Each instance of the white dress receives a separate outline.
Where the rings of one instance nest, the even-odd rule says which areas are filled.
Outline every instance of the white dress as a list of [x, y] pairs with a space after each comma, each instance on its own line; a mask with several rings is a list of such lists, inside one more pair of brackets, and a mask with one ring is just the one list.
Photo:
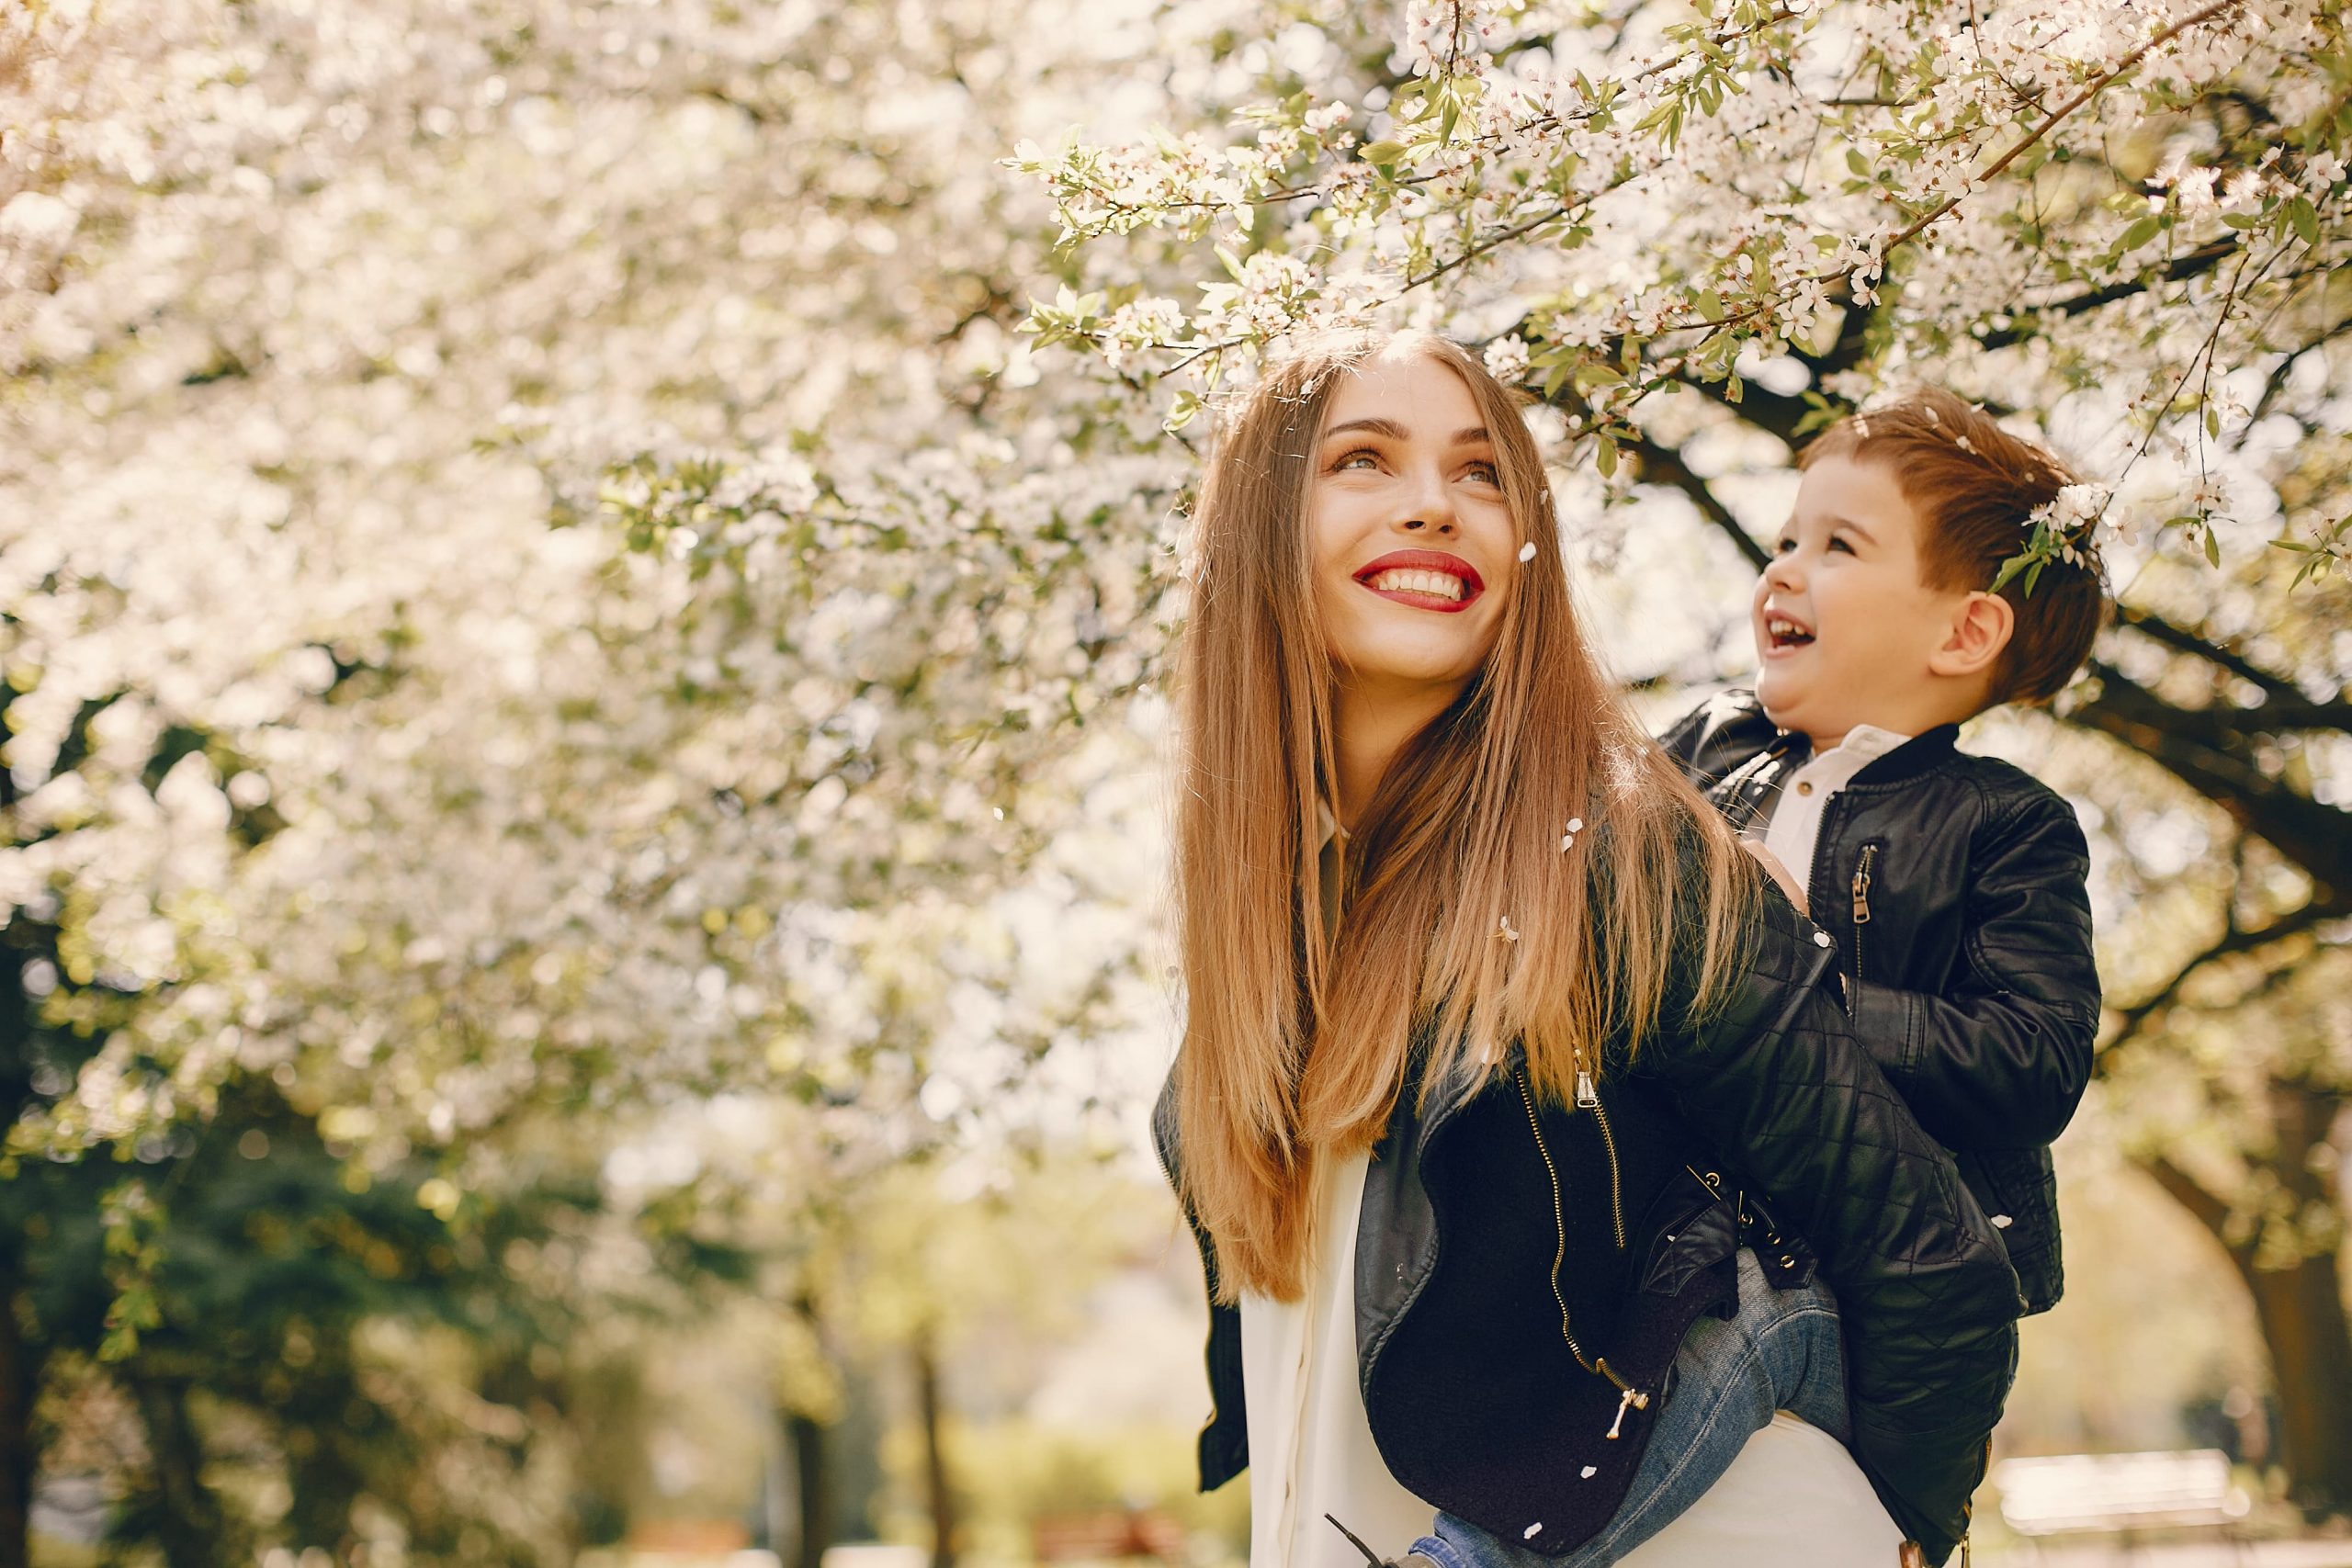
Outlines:
[[[1432, 1525], [1433, 1508], [1393, 1479], [1373, 1442], [1359, 1387], [1352, 1285], [1355, 1236], [1367, 1157], [1319, 1166], [1314, 1193], [1318, 1209], [1316, 1253], [1301, 1301], [1287, 1303], [1245, 1292], [1240, 1306], [1252, 1510], [1251, 1568], [1364, 1568], [1362, 1555], [1324, 1517], [1334, 1515], [1385, 1558], [1400, 1557]], [[1783, 1412], [1750, 1439], [1728, 1471], [1692, 1507], [1623, 1560], [1628, 1568], [1893, 1568], [1903, 1539], [1842, 1443]]]

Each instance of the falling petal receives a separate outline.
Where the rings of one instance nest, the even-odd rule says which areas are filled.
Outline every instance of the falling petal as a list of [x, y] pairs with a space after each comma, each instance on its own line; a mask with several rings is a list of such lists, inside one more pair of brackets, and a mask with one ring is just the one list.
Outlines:
[[1536, 554], [1536, 546], [1532, 540], [1523, 544], [1518, 553], [1518, 559], [1523, 563], [1532, 560]]

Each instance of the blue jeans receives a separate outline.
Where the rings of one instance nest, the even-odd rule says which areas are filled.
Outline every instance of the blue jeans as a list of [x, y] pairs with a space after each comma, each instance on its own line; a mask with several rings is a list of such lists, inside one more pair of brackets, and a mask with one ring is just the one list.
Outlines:
[[1776, 1410], [1786, 1409], [1844, 1441], [1849, 1435], [1840, 1329], [1834, 1299], [1818, 1279], [1806, 1287], [1782, 1292], [1771, 1290], [1753, 1252], [1738, 1253], [1738, 1310], [1730, 1320], [1703, 1316], [1688, 1331], [1677, 1355], [1657, 1427], [1619, 1511], [1597, 1536], [1566, 1555], [1547, 1556], [1441, 1512], [1430, 1534], [1410, 1549], [1444, 1568], [1605, 1568], [1654, 1535], [1691, 1506], [1730, 1466], [1751, 1435], [1769, 1425]]

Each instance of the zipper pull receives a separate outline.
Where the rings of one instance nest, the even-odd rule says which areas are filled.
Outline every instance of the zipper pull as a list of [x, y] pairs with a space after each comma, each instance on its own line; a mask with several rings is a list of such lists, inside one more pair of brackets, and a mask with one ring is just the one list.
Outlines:
[[1600, 1104], [1594, 1077], [1591, 1072], [1580, 1068], [1576, 1075], [1575, 1103], [1578, 1109], [1596, 1109]]
[[1607, 1440], [1620, 1439], [1623, 1417], [1629, 1409], [1646, 1409], [1650, 1399], [1645, 1392], [1627, 1386], [1623, 1391], [1615, 1416], [1606, 1435]]
[[1857, 925], [1870, 922], [1871, 917], [1868, 902], [1868, 894], [1871, 880], [1870, 868], [1877, 845], [1865, 845], [1851, 881], [1852, 920]]

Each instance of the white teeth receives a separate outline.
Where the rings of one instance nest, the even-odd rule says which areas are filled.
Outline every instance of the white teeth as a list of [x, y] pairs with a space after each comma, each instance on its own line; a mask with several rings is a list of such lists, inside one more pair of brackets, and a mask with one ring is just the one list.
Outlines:
[[1449, 573], [1425, 570], [1392, 569], [1379, 573], [1371, 579], [1370, 586], [1382, 592], [1417, 592], [1457, 602], [1463, 597], [1464, 585], [1462, 580]]

